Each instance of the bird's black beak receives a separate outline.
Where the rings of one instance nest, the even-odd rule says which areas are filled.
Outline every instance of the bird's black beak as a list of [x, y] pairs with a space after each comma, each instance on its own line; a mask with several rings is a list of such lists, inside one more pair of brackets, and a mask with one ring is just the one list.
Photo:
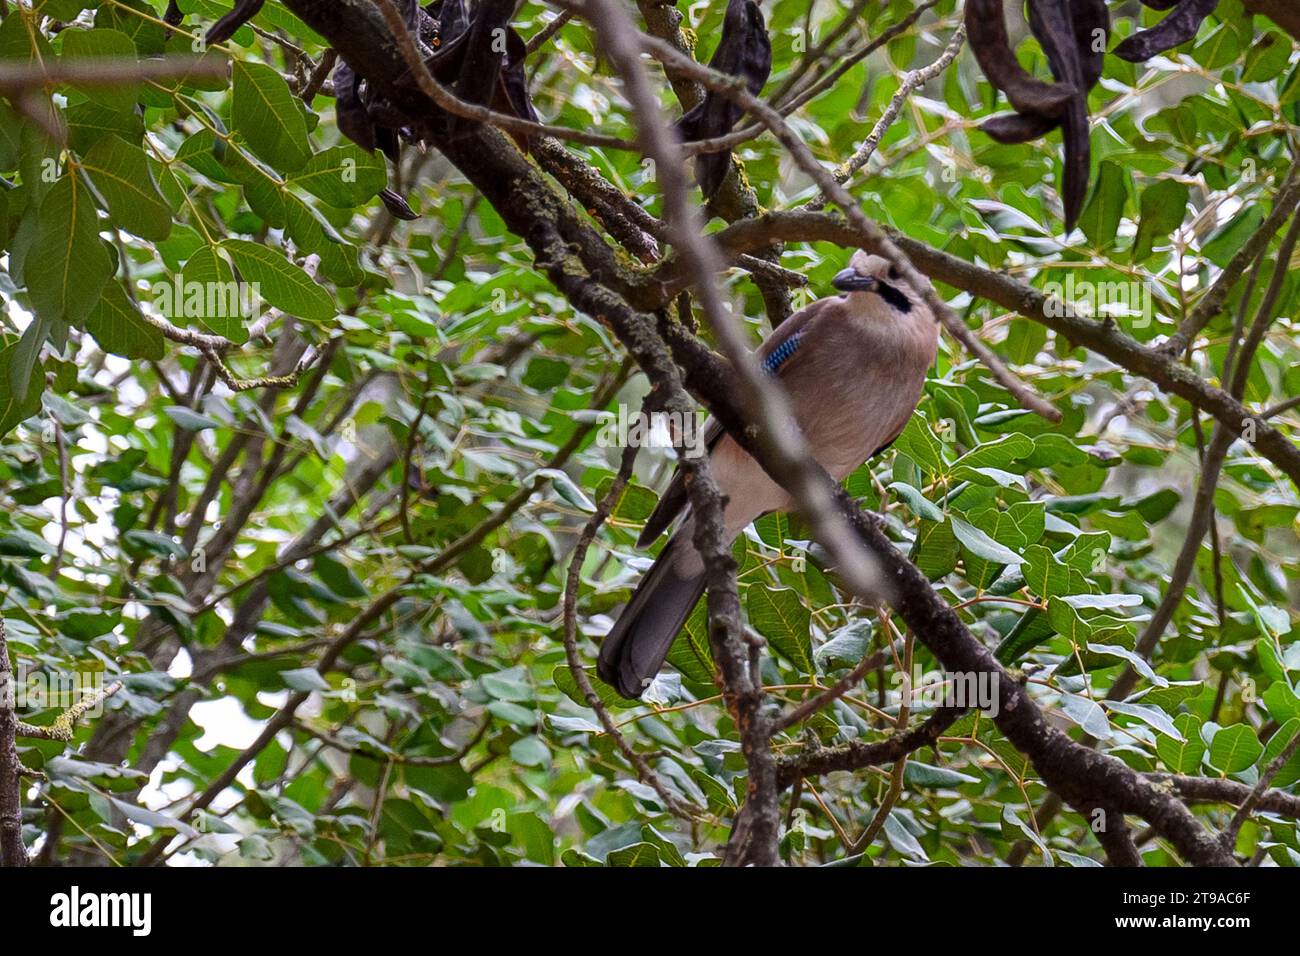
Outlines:
[[833, 277], [831, 285], [837, 290], [844, 292], [863, 292], [870, 291], [876, 287], [878, 280], [873, 276], [863, 276], [850, 267], [842, 270]]

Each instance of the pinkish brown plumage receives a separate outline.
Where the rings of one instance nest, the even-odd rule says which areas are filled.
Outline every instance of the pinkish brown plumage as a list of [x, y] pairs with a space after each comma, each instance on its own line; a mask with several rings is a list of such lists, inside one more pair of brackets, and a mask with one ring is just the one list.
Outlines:
[[[837, 482], [897, 438], [914, 411], [937, 349], [939, 323], [925, 302], [883, 258], [858, 251], [832, 282], [844, 295], [820, 299], [801, 310], [764, 340], [755, 357], [785, 385], [795, 417], [815, 458]], [[599, 659], [599, 676], [626, 697], [637, 698], [661, 667], [671, 644], [704, 588], [702, 560], [691, 542], [693, 527], [681, 472], [676, 474], [647, 523], [638, 544], [647, 547], [674, 519], [683, 519], [603, 643]], [[793, 501], [730, 436], [711, 420], [705, 427], [713, 474], [726, 498], [725, 523], [729, 541], [764, 513], [791, 509]]]

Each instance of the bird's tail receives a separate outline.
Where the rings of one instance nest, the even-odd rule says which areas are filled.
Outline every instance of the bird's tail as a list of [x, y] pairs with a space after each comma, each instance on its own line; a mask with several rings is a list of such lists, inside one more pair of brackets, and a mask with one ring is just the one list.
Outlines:
[[650, 681], [660, 670], [673, 642], [705, 588], [705, 577], [701, 562], [693, 552], [689, 520], [675, 532], [635, 591], [623, 612], [605, 639], [598, 658], [598, 673], [601, 679], [612, 686], [625, 698], [638, 699]]

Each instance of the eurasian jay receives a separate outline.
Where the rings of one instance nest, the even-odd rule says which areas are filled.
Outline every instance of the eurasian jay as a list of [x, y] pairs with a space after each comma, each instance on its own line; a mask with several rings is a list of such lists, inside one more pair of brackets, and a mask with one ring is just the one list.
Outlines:
[[[914, 411], [937, 350], [939, 323], [923, 299], [885, 258], [858, 251], [831, 284], [844, 295], [817, 300], [793, 315], [766, 338], [756, 354], [764, 369], [784, 384], [796, 420], [814, 456], [836, 482], [895, 441]], [[660, 669], [675, 638], [705, 588], [703, 562], [691, 539], [694, 529], [683, 474], [679, 468], [636, 542], [646, 548], [680, 515], [681, 521], [602, 644], [598, 661], [598, 675], [626, 698], [637, 699]], [[712, 473], [726, 499], [724, 518], [728, 543], [760, 515], [793, 507], [791, 497], [712, 418], [702, 430]]]

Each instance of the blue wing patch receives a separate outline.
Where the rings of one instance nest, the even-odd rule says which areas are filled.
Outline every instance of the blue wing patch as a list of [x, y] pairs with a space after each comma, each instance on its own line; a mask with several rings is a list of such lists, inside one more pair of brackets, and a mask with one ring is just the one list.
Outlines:
[[804, 332], [800, 330], [789, 337], [774, 349], [763, 361], [763, 369], [770, 374], [777, 374], [780, 368], [799, 348]]

